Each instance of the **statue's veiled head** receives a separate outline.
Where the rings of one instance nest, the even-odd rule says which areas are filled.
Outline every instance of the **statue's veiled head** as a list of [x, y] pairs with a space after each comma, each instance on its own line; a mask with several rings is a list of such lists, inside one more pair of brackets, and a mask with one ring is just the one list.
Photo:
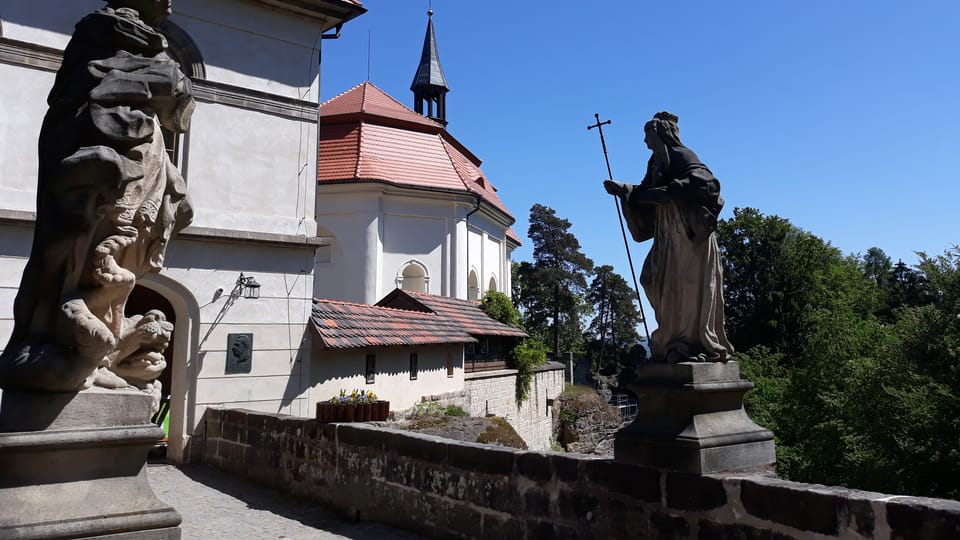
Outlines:
[[669, 146], [678, 146], [682, 144], [679, 137], [678, 116], [668, 112], [663, 111], [655, 114], [653, 119], [649, 121], [645, 124], [645, 141], [651, 150], [658, 141]]
[[143, 21], [149, 24], [155, 24], [160, 22], [167, 18], [172, 12], [172, 0], [107, 0], [108, 5], [112, 8], [120, 8], [124, 7], [133, 9], [137, 11]]

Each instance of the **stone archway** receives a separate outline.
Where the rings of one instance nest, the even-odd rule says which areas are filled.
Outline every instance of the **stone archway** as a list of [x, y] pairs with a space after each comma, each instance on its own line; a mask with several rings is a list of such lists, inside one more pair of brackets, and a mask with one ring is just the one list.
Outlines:
[[166, 353], [168, 367], [161, 379], [164, 385], [164, 394], [170, 393], [169, 430], [167, 457], [170, 461], [181, 463], [191, 461], [190, 440], [198, 420], [195, 416], [196, 405], [197, 355], [200, 328], [199, 306], [191, 292], [178, 282], [164, 275], [148, 274], [139, 281], [131, 296], [132, 302], [157, 301], [154, 305], [146, 305], [146, 309], [164, 309], [157, 305], [165, 303], [173, 313], [166, 316], [175, 320], [174, 337]]

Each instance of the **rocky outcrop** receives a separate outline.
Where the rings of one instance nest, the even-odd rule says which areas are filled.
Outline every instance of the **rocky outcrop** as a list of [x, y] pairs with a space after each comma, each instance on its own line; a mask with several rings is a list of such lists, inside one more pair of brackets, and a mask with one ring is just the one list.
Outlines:
[[557, 442], [568, 452], [605, 455], [613, 455], [613, 437], [621, 425], [621, 418], [616, 408], [610, 405], [599, 395], [594, 392], [586, 392], [575, 395], [560, 395], [554, 405], [554, 432]]

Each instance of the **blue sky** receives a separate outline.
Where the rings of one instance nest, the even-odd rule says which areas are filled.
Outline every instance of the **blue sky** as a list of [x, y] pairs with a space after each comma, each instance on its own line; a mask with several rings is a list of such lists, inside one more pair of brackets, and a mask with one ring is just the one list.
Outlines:
[[[600, 186], [607, 173], [597, 133], [586, 129], [597, 113], [614, 122], [605, 131], [614, 177], [639, 183], [649, 154], [643, 144], [643, 124], [659, 109], [679, 114], [682, 141], [699, 155], [721, 181], [727, 205], [721, 217], [731, 217], [734, 207], [754, 207], [766, 214], [776, 214], [831, 242], [845, 253], [861, 253], [877, 245], [894, 259], [916, 264], [915, 250], [936, 255], [960, 241], [956, 207], [960, 196], [960, 3], [953, 0], [904, 2], [849, 0], [787, 2], [756, 0], [643, 2], [623, 0], [605, 2], [432, 0], [441, 63], [451, 89], [447, 99], [448, 130], [483, 160], [482, 168], [518, 221], [513, 228], [526, 243], [514, 253], [514, 261], [531, 259], [527, 217], [532, 203], [546, 204], [571, 221], [585, 253], [598, 264], [610, 264], [630, 280], [613, 201]], [[418, 62], [427, 20], [428, 0], [366, 0], [368, 13], [345, 25], [341, 39], [323, 42], [321, 101], [368, 79], [368, 40], [370, 81], [411, 107], [410, 84]], [[650, 245], [631, 243], [638, 269]]]

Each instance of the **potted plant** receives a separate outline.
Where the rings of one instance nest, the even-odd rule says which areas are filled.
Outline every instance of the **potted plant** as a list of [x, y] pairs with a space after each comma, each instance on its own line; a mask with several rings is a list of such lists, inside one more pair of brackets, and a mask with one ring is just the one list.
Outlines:
[[389, 413], [389, 402], [379, 399], [372, 391], [354, 390], [348, 395], [345, 390], [341, 389], [339, 395], [335, 396], [328, 401], [317, 403], [316, 418], [322, 422], [349, 422], [372, 421], [385, 421]]

